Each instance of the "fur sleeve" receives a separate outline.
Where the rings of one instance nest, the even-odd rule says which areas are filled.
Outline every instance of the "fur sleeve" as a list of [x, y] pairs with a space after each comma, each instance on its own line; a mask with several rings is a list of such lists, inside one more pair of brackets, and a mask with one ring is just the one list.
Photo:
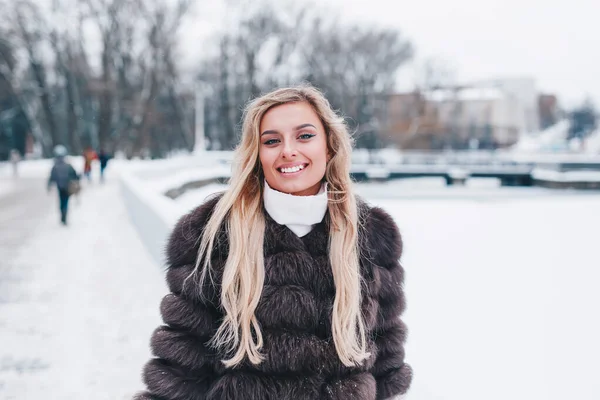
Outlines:
[[200, 398], [206, 398], [213, 383], [219, 375], [220, 360], [215, 349], [207, 344], [217, 330], [219, 322], [222, 316], [217, 303], [218, 299], [213, 288], [206, 296], [199, 296], [197, 291], [183, 291], [183, 284], [194, 268], [202, 232], [220, 196], [215, 196], [180, 219], [171, 233], [166, 249], [167, 257], [167, 282], [171, 293], [164, 297], [160, 309], [164, 325], [156, 329], [152, 336], [150, 345], [154, 358], [147, 363], [142, 374], [147, 390], [137, 395], [135, 400], [166, 400]]
[[406, 339], [407, 329], [400, 317], [405, 308], [405, 298], [403, 289], [404, 277], [404, 271], [400, 261], [402, 254], [403, 246], [402, 237], [396, 224], [390, 215], [382, 209], [375, 207], [368, 212], [365, 226], [367, 234], [367, 248], [378, 290], [379, 311], [373, 332], [377, 350], [375, 362], [372, 371], [377, 383], [377, 399], [387, 399], [407, 392], [412, 379], [412, 371], [409, 365], [404, 362], [404, 344]]

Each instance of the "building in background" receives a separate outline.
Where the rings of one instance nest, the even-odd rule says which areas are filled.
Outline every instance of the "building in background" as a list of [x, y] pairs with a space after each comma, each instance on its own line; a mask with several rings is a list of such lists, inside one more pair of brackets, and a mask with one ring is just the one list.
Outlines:
[[409, 93], [393, 94], [387, 97], [384, 110], [379, 116], [381, 133], [386, 141], [401, 149], [434, 149], [443, 147], [445, 129], [440, 120], [438, 110], [434, 103], [428, 102], [424, 94], [416, 91]]
[[515, 78], [506, 78], [483, 81], [473, 84], [477, 87], [490, 87], [499, 89], [504, 95], [505, 99], [513, 104], [515, 108], [515, 113], [512, 117], [521, 133], [532, 132], [537, 132], [539, 129], [538, 96], [539, 95], [536, 84], [535, 79], [527, 77], [519, 77]]
[[559, 108], [558, 101], [557, 97], [552, 94], [540, 94], [538, 97], [538, 107], [540, 126], [540, 130], [543, 130], [557, 123], [561, 116], [561, 112]]
[[441, 87], [425, 91], [390, 95], [387, 102], [381, 133], [400, 148], [407, 149], [437, 150], [442, 149], [486, 149], [506, 147], [515, 144], [521, 134], [539, 130], [538, 94], [533, 79], [524, 78], [483, 81], [467, 85]]

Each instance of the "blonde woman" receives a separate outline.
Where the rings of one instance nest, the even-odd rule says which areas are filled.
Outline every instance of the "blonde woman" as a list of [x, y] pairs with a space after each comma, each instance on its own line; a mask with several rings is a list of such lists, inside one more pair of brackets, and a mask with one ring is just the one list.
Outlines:
[[351, 139], [344, 123], [319, 91], [309, 85], [276, 90], [252, 101], [245, 112], [241, 142], [237, 149], [229, 189], [207, 201], [178, 222], [169, 240], [167, 280], [171, 293], [164, 298], [160, 308], [165, 324], [156, 330], [150, 343], [155, 357], [146, 365], [143, 375], [148, 391], [137, 395], [137, 400], [238, 400], [387, 399], [406, 392], [411, 382], [411, 369], [404, 361], [405, 326], [399, 318], [404, 309], [403, 270], [399, 262], [402, 246], [400, 234], [392, 218], [381, 209], [368, 206], [354, 195], [350, 175]]

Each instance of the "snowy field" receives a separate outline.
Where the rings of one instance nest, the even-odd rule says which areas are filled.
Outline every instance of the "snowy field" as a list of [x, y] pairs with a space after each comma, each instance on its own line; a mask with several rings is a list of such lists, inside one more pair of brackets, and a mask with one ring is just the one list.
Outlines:
[[[447, 188], [438, 180], [418, 180], [379, 184], [360, 184], [356, 190], [369, 201], [388, 210], [401, 228], [405, 243], [406, 288], [408, 307], [405, 318], [410, 330], [406, 356], [416, 372], [408, 400], [596, 400], [600, 398], [600, 340], [600, 320], [596, 314], [600, 299], [600, 260], [597, 249], [600, 236], [600, 195], [593, 192], [555, 191], [538, 188], [500, 188], [494, 180], [470, 181], [466, 187]], [[140, 370], [149, 356], [148, 343], [152, 330], [159, 324], [158, 305], [166, 290], [160, 265], [144, 245], [123, 202], [124, 190], [115, 184], [118, 162], [109, 172], [109, 184], [87, 187], [74, 205], [69, 228], [59, 227], [56, 214], [48, 215], [8, 265], [1, 264], [0, 300], [0, 400], [56, 399], [125, 400], [141, 387]], [[211, 185], [168, 202], [179, 215], [194, 207], [212, 192], [223, 189], [223, 185]], [[134, 193], [141, 196], [161, 195], [169, 174], [149, 174], [142, 179], [147, 187]], [[41, 165], [28, 167], [30, 176], [47, 172]], [[0, 176], [0, 187], [7, 182], [8, 176]]]
[[[414, 383], [406, 399], [423, 400], [563, 400], [567, 399], [600, 400], [600, 340], [600, 320], [597, 316], [600, 298], [597, 286], [600, 281], [600, 194], [532, 188], [500, 188], [495, 180], [473, 180], [465, 187], [445, 187], [442, 179], [421, 179], [383, 184], [361, 184], [356, 188], [362, 196], [391, 213], [402, 231], [405, 244], [403, 263], [406, 270], [406, 292], [409, 306], [405, 318], [410, 331], [406, 357], [415, 370]], [[185, 210], [203, 200], [209, 193], [224, 189], [224, 185], [214, 185], [195, 192], [188, 193], [177, 200]]]
[[405, 240], [404, 265], [407, 271], [406, 288], [408, 303], [406, 321], [410, 330], [407, 355], [415, 370], [415, 379], [409, 398], [419, 400], [455, 399], [459, 400], [600, 399], [600, 341], [600, 321], [597, 316], [600, 294], [596, 288], [600, 278], [600, 259], [597, 254], [600, 226], [600, 197], [571, 195], [506, 199], [458, 199], [371, 200], [389, 211], [400, 226]]

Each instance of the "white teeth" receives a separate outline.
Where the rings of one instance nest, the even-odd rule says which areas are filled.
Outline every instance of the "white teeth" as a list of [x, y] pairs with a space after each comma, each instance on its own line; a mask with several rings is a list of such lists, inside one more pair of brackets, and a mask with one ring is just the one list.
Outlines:
[[297, 172], [303, 169], [304, 169], [304, 165], [299, 165], [297, 166], [296, 166], [288, 168], [280, 168], [281, 172], [286, 173], [292, 173]]

